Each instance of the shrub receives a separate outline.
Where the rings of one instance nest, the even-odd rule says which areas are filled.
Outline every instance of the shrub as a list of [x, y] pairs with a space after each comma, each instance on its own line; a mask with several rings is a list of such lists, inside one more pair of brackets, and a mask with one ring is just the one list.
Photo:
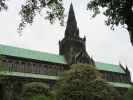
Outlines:
[[56, 100], [118, 100], [118, 95], [119, 95], [117, 91], [113, 88], [114, 87], [110, 85], [105, 81], [100, 78], [101, 74], [97, 72], [94, 66], [85, 64], [79, 64], [77, 65], [72, 65], [70, 70], [65, 73], [61, 78], [57, 84], [55, 88], [56, 98]]
[[25, 85], [24, 84], [23, 93], [23, 99], [21, 100], [51, 100], [52, 98], [52, 94], [51, 94], [49, 86], [47, 84], [39, 82], [31, 82], [33, 83], [29, 83]]

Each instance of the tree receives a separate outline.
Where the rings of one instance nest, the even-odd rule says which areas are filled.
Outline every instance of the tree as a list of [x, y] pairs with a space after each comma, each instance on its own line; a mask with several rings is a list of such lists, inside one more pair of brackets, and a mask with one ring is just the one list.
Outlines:
[[106, 25], [111, 26], [111, 29], [114, 29], [114, 26], [122, 25], [122, 26], [126, 27], [126, 28], [128, 31], [130, 36], [130, 40], [133, 46], [133, 0], [92, 0], [88, 3], [87, 7], [88, 9], [93, 11], [94, 13], [93, 12], [93, 17], [94, 17], [101, 12], [100, 9], [101, 8], [105, 8], [103, 9], [103, 13], [107, 18], [107, 20], [105, 20]]
[[31, 82], [33, 83], [29, 83], [25, 85], [24, 86], [22, 96], [23, 94], [22, 100], [52, 100], [53, 96], [50, 90], [49, 86], [44, 83], [38, 82]]
[[[62, 4], [62, 0], [26, 0], [26, 3], [25, 4], [21, 6], [21, 11], [19, 13], [21, 16], [21, 23], [19, 25], [18, 31], [21, 32], [26, 25], [27, 24], [32, 24], [36, 15], [42, 13], [40, 12], [44, 9], [42, 8], [47, 8], [47, 10], [45, 10], [48, 16], [45, 18], [47, 19], [51, 22], [49, 23], [53, 23], [56, 19], [60, 20], [62, 26], [63, 22], [64, 16], [63, 12], [64, 14], [64, 9]], [[5, 10], [9, 9], [8, 8], [8, 6], [6, 4], [8, 0], [0, 0], [0, 11]]]
[[101, 75], [95, 70], [94, 66], [90, 65], [79, 64], [77, 65], [72, 65], [70, 70], [65, 73], [61, 78], [57, 84], [55, 90], [56, 96], [56, 100], [118, 100], [117, 95], [118, 97], [118, 94], [116, 90], [110, 85], [105, 82], [105, 81], [100, 78]]
[[133, 98], [133, 86], [130, 88], [129, 88], [127, 93], [125, 97], [125, 100], [132, 100]]

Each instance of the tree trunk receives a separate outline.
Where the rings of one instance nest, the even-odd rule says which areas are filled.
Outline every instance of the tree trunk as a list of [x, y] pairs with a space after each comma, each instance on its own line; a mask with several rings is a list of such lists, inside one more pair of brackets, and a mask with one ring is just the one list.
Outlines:
[[128, 0], [126, 1], [127, 9], [127, 15], [126, 19], [127, 29], [129, 33], [130, 39], [130, 41], [133, 47], [133, 9], [132, 11], [133, 1], [132, 0]]
[[131, 27], [130, 25], [130, 29], [128, 26], [129, 37], [130, 35], [130, 41], [133, 47], [133, 26]]
[[132, 18], [128, 19], [129, 21], [128, 25], [127, 23], [128, 27], [127, 30], [128, 30], [130, 38], [130, 41], [133, 47], [133, 15]]
[[127, 18], [127, 29], [129, 33], [130, 39], [130, 41], [133, 47], [133, 12], [131, 10]]

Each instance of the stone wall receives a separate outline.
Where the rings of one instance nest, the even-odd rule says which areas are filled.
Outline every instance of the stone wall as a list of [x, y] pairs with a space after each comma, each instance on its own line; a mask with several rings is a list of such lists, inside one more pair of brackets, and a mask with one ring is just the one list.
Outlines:
[[14, 59], [16, 58], [12, 59], [14, 58], [6, 58], [4, 59], [0, 59], [0, 69], [2, 70], [6, 70], [14, 72], [18, 72], [31, 73], [36, 74], [49, 75], [56, 76], [58, 75], [66, 69], [68, 69], [68, 66], [60, 64], [52, 63], [38, 61], [28, 60], [16, 59], [18, 58]]

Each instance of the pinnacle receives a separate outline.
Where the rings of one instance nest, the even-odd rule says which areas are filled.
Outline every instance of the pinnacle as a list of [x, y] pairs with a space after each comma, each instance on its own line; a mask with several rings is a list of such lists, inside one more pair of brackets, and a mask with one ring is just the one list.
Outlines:
[[77, 25], [77, 21], [76, 20], [74, 11], [72, 3], [71, 3], [70, 7], [69, 12], [67, 23], [66, 29], [65, 32], [65, 36], [67, 37], [71, 37], [71, 38], [75, 37], [79, 37], [79, 31]]

